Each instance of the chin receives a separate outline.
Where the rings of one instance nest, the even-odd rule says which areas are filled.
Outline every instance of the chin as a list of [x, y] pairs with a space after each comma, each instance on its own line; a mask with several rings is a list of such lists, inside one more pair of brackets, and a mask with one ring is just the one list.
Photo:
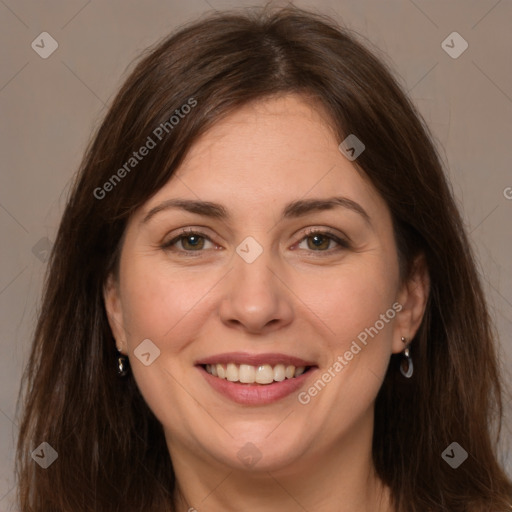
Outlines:
[[[296, 435], [290, 435], [289, 431], [284, 430], [280, 435], [276, 433], [268, 435], [273, 429], [264, 428], [259, 432], [248, 433], [246, 429], [238, 435], [233, 435], [234, 439], [230, 438], [224, 444], [212, 446], [204, 446], [204, 451], [209, 453], [221, 463], [238, 471], [243, 470], [256, 473], [280, 470], [297, 463], [304, 451], [305, 440], [301, 442]], [[275, 422], [274, 427], [280, 422]]]

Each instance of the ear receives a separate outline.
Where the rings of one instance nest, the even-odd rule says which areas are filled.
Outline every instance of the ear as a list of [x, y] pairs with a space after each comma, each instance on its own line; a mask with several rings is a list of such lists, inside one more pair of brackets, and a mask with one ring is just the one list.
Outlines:
[[103, 290], [103, 295], [107, 316], [112, 333], [116, 341], [116, 348], [122, 353], [126, 355], [127, 353], [126, 340], [120, 296], [118, 283], [112, 274], [110, 274], [105, 283]]
[[397, 301], [402, 307], [396, 317], [396, 321], [394, 326], [393, 353], [397, 353], [402, 352], [405, 346], [401, 339], [403, 337], [407, 339], [407, 344], [413, 339], [417, 332], [423, 318], [430, 291], [430, 279], [424, 254], [420, 254], [414, 260], [409, 277], [405, 281], [400, 288]]

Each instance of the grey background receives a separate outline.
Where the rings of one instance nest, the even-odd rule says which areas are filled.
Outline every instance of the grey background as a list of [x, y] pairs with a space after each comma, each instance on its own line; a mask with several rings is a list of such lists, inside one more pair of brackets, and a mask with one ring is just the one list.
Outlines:
[[[162, 1], [52, 1], [0, 0], [0, 107], [1, 117], [0, 232], [1, 240], [0, 299], [0, 511], [11, 510], [15, 485], [12, 468], [17, 427], [15, 406], [22, 369], [28, 356], [45, 269], [45, 247], [55, 236], [71, 178], [77, 169], [87, 142], [140, 51], [160, 39], [177, 26], [210, 10], [255, 5], [260, 2], [217, 0]], [[505, 369], [512, 362], [512, 291], [511, 226], [512, 200], [505, 198], [507, 187], [512, 187], [510, 148], [512, 128], [512, 2], [505, 0], [455, 1], [397, 0], [320, 0], [313, 2], [293, 2], [300, 6], [316, 8], [361, 33], [383, 52], [432, 129], [470, 233], [500, 338], [500, 356]], [[43, 30], [51, 34], [60, 47], [48, 58], [43, 60], [30, 45]], [[470, 44], [468, 48], [457, 60], [449, 56], [440, 45], [455, 30]], [[511, 439], [511, 402], [508, 402], [504, 438]], [[504, 445], [501, 454], [512, 476], [512, 459]]]

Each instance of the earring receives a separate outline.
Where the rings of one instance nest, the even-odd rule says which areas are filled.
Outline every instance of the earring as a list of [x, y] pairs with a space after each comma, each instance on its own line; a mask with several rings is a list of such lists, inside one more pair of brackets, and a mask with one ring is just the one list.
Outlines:
[[125, 377], [128, 373], [128, 357], [124, 355], [120, 352], [118, 350], [117, 361], [117, 373], [119, 377]]
[[[400, 371], [404, 377], [409, 378], [413, 375], [414, 369], [413, 363], [408, 346], [407, 345], [403, 352], [404, 357], [400, 363]], [[401, 341], [405, 344], [407, 343], [407, 339], [401, 336]]]

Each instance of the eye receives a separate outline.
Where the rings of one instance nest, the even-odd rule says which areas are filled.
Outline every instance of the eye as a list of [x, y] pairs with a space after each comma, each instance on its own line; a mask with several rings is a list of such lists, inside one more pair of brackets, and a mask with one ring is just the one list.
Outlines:
[[304, 248], [299, 246], [305, 241], [307, 245], [306, 251], [308, 248], [316, 252], [331, 252], [328, 251], [331, 244], [333, 242], [339, 246], [337, 250], [341, 250], [342, 247], [346, 249], [350, 248], [349, 242], [337, 236], [329, 231], [316, 229], [307, 230], [306, 236], [302, 238], [297, 248]]
[[[171, 250], [176, 252], [191, 253], [195, 252], [199, 253], [206, 249], [214, 249], [218, 248], [205, 233], [189, 228], [181, 231], [181, 233], [172, 239], [162, 244], [161, 248], [165, 250]], [[331, 247], [333, 243], [339, 247], [335, 250], [347, 249], [350, 248], [350, 243], [342, 238], [327, 230], [313, 229], [309, 229], [296, 247], [301, 249], [310, 250], [314, 252], [332, 252]], [[306, 248], [299, 246], [305, 242], [308, 244]], [[207, 247], [208, 242], [212, 247]]]
[[173, 247], [177, 244], [181, 244], [181, 251], [190, 252], [201, 252], [201, 250], [207, 248], [204, 243], [208, 242], [213, 245], [210, 239], [202, 232], [191, 229], [187, 229], [182, 231], [179, 235], [175, 237], [171, 240], [161, 245], [162, 249], [169, 249], [173, 250]]

